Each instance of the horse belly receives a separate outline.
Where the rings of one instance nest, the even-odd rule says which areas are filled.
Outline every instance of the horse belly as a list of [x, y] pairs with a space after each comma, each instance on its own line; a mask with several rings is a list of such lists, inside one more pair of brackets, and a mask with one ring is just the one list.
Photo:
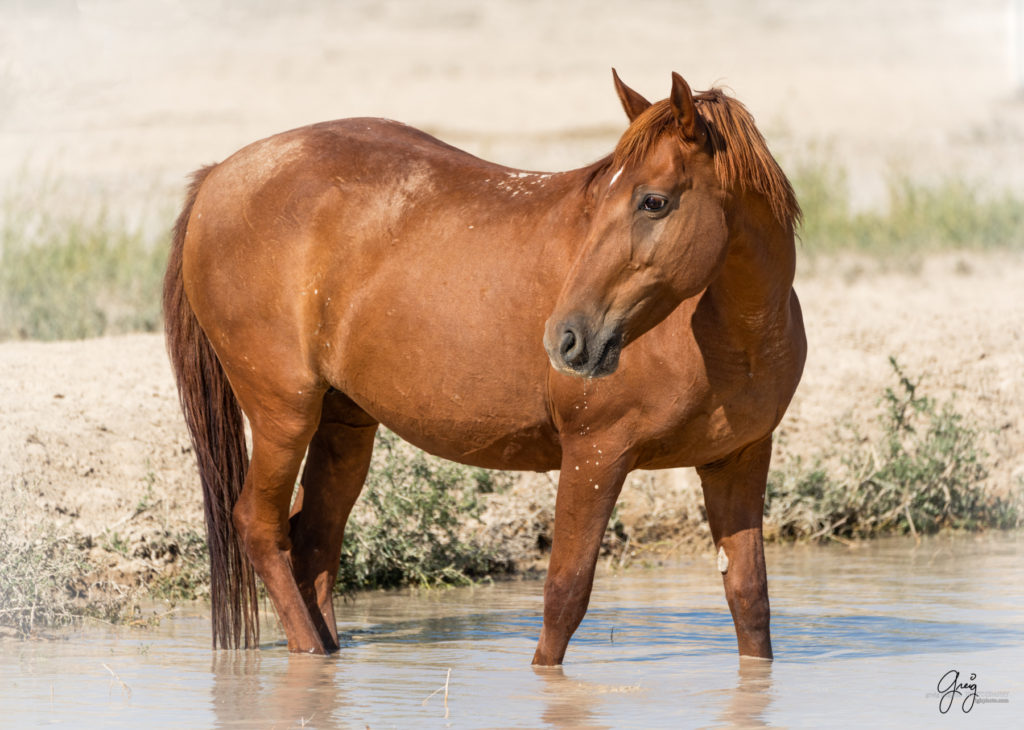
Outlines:
[[382, 357], [370, 371], [348, 365], [336, 377], [337, 386], [374, 418], [412, 444], [432, 454], [461, 463], [488, 468], [544, 471], [557, 468], [560, 458], [558, 439], [548, 417], [541, 389], [522, 383], [505, 382], [503, 387], [487, 384], [465, 374], [457, 374], [443, 368], [430, 368], [430, 360], [396, 361]]
[[[447, 459], [482, 467], [543, 471], [559, 467], [559, 440], [547, 408], [547, 359], [542, 345], [543, 309], [508, 305], [513, 299], [501, 284], [496, 291], [466, 283], [474, 279], [461, 275], [455, 263], [419, 267], [414, 271], [399, 265], [383, 264], [375, 276], [334, 289], [352, 293], [344, 298], [344, 314], [326, 324], [328, 335], [320, 348], [322, 373], [331, 385], [345, 393], [377, 420], [417, 447]], [[524, 301], [533, 301], [529, 292], [518, 292]]]

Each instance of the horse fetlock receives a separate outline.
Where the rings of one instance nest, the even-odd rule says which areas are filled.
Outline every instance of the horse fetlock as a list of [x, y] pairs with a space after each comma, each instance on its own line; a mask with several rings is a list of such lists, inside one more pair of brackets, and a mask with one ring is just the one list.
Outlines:
[[532, 662], [535, 666], [557, 666], [562, 664], [571, 634], [552, 632], [546, 624], [541, 632]]

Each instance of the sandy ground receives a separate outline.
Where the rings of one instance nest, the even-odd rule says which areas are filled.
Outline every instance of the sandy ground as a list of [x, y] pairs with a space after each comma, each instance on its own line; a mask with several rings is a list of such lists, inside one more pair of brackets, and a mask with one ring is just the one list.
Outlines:
[[[0, 3], [0, 190], [28, 189], [50, 180], [75, 204], [108, 206], [126, 217], [169, 227], [169, 208], [189, 171], [266, 134], [322, 119], [369, 114], [402, 119], [482, 156], [531, 169], [563, 169], [588, 163], [609, 150], [625, 122], [610, 83], [610, 66], [651, 99], [667, 94], [671, 69], [682, 72], [696, 89], [723, 83], [749, 105], [784, 163], [825, 155], [848, 168], [857, 205], [878, 205], [887, 175], [896, 169], [926, 182], [960, 176], [990, 189], [1024, 188], [1024, 109], [1014, 70], [1010, 2], [940, 3], [918, 0], [725, 2], [660, 0], [613, 9], [580, 0], [559, 3], [377, 0], [370, 2], [227, 3], [87, 1]], [[80, 343], [0, 343], [0, 489], [27, 498], [30, 519], [55, 521], [80, 536], [95, 558], [127, 582], [165, 569], [175, 532], [198, 526], [201, 512], [193, 466], [160, 336], [129, 336]], [[950, 396], [985, 429], [994, 489], [1004, 490], [1024, 478], [1023, 258], [1008, 254], [935, 256], [918, 267], [883, 268], [854, 260], [804, 262], [798, 279], [811, 347], [804, 382], [780, 431], [782, 456], [816, 453], [842, 418], [868, 423], [891, 376], [887, 360], [893, 354], [936, 395]], [[133, 546], [127, 557], [108, 547], [114, 533]], [[624, 514], [650, 507], [637, 498]]]

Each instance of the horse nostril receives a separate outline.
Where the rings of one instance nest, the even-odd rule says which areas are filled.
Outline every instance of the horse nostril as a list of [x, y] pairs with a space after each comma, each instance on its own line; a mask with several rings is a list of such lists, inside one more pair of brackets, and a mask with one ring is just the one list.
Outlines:
[[560, 350], [560, 353], [564, 356], [570, 352], [575, 347], [577, 340], [576, 334], [570, 329], [566, 329], [563, 334]]
[[560, 343], [559, 352], [564, 363], [569, 366], [577, 366], [585, 361], [586, 357], [586, 352], [585, 343], [574, 328], [570, 326], [565, 326]]

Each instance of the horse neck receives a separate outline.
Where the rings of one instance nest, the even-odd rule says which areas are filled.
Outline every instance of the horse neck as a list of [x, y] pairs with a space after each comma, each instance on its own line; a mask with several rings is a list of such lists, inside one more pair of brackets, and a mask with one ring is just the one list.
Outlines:
[[789, 316], [790, 298], [795, 270], [795, 248], [793, 227], [779, 224], [764, 197], [748, 192], [739, 198], [726, 212], [729, 231], [728, 253], [720, 273], [708, 287], [707, 292], [724, 322], [740, 330], [747, 329], [754, 336], [763, 335], [766, 330], [776, 326], [786, 326]]

